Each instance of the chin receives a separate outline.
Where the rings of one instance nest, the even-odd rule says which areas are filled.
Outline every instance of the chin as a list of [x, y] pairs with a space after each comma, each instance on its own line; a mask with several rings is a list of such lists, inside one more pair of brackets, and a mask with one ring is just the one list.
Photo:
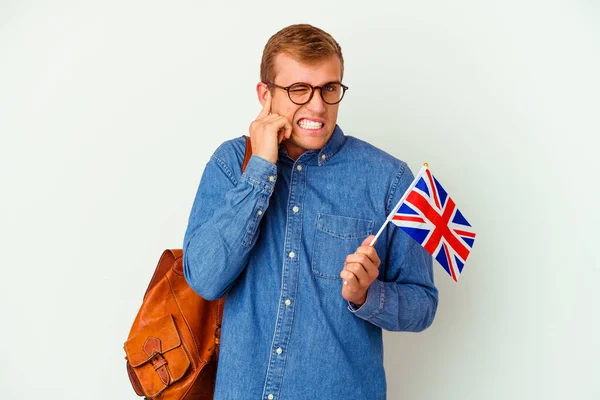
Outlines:
[[292, 138], [295, 145], [302, 148], [306, 150], [317, 150], [323, 148], [327, 141], [325, 137], [297, 137], [296, 138]]

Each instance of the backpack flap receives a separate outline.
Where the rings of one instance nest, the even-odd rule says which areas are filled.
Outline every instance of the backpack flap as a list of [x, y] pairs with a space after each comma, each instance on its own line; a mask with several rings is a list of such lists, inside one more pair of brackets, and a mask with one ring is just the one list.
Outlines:
[[168, 315], [147, 326], [137, 335], [126, 342], [124, 346], [126, 357], [139, 386], [147, 397], [153, 397], [158, 395], [170, 385], [183, 377], [190, 366], [190, 361], [182, 344], [180, 336], [172, 316]]

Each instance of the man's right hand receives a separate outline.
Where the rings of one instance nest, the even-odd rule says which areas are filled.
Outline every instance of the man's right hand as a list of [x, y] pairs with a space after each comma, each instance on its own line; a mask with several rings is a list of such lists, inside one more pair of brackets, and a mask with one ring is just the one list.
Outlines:
[[253, 154], [261, 157], [275, 164], [278, 158], [278, 146], [284, 139], [288, 139], [291, 135], [292, 131], [292, 126], [287, 118], [276, 113], [271, 114], [271, 93], [267, 90], [266, 100], [261, 111], [256, 120], [252, 122], [249, 129], [250, 133]]

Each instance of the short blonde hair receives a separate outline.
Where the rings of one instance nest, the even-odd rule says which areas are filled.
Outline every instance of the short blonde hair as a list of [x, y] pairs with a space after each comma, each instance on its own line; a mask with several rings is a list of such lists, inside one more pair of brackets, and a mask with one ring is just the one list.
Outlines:
[[281, 52], [299, 62], [310, 65], [315, 65], [334, 55], [338, 56], [341, 62], [341, 75], [343, 78], [344, 64], [341, 48], [335, 39], [328, 33], [318, 28], [308, 24], [297, 24], [286, 27], [272, 36], [267, 43], [264, 49], [261, 64], [260, 73], [262, 82], [273, 82], [276, 73], [275, 68], [275, 59]]

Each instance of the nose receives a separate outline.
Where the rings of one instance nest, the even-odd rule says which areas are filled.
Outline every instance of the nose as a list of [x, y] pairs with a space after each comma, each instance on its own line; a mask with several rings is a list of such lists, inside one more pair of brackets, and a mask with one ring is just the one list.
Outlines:
[[[325, 108], [326, 104], [323, 100], [321, 96], [321, 88], [315, 88], [313, 95], [311, 99], [308, 103], [304, 104], [307, 109], [316, 113], [321, 113], [325, 111]], [[319, 91], [317, 94], [317, 90]]]

